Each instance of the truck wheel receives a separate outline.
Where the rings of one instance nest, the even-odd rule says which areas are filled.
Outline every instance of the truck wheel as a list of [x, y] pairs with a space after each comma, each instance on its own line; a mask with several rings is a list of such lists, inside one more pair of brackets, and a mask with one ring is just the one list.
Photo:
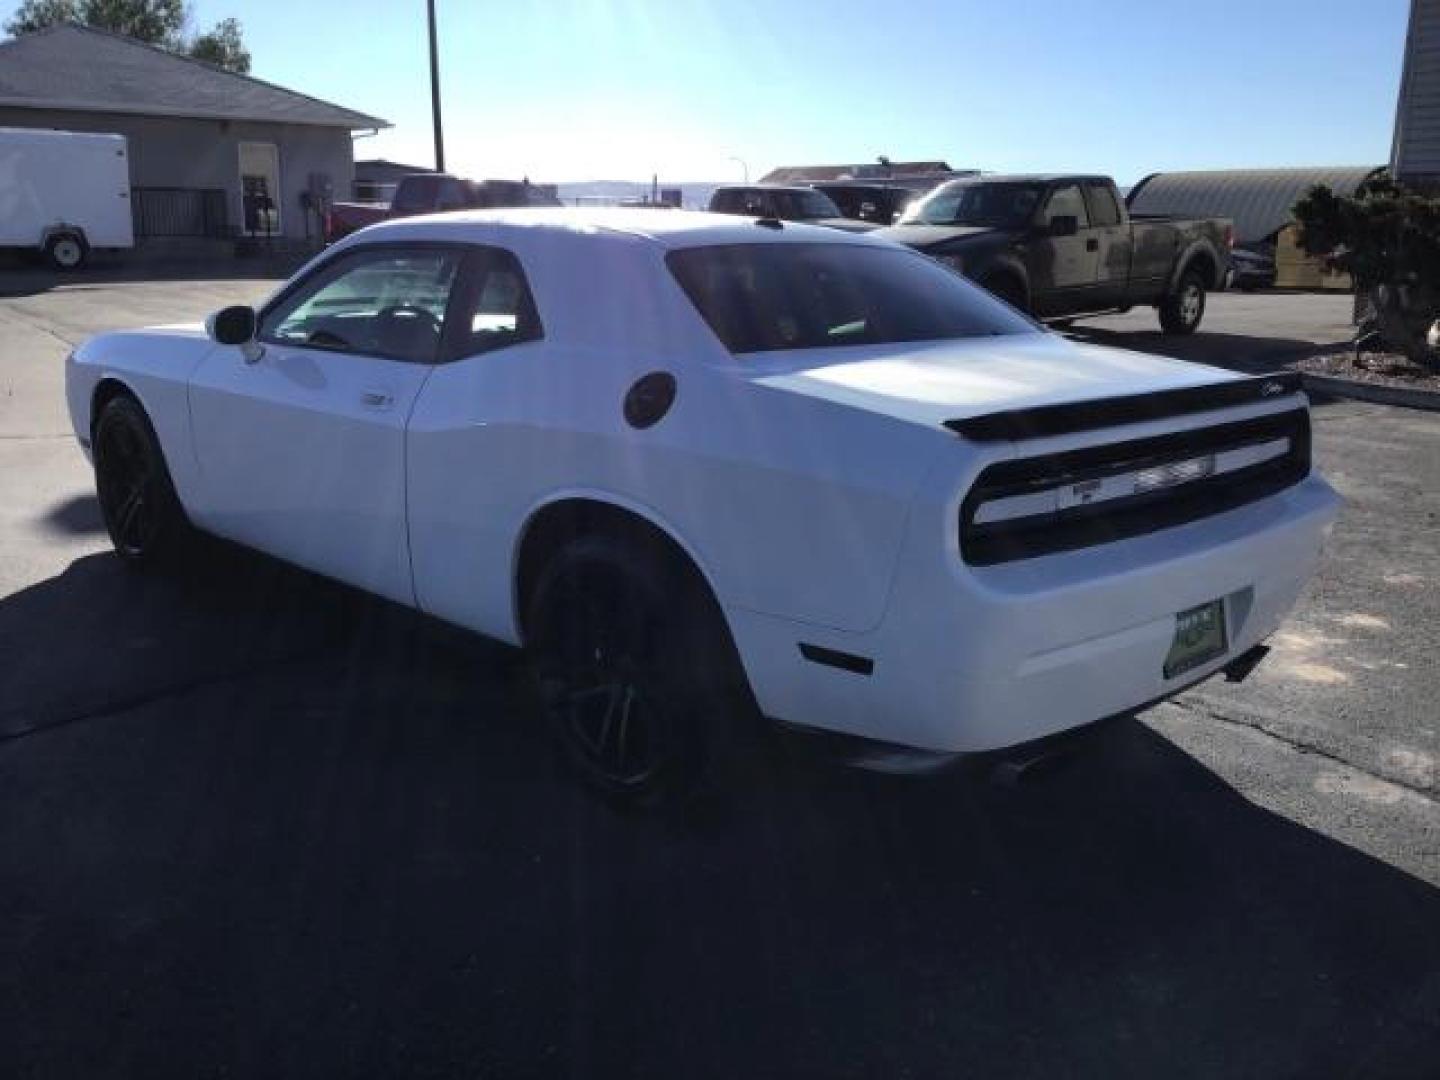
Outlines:
[[1028, 297], [1024, 287], [1018, 280], [1007, 274], [981, 281], [981, 285], [993, 294], [1021, 312], [1029, 313]]
[[80, 268], [84, 263], [88, 255], [88, 248], [82, 237], [70, 232], [60, 232], [52, 235], [47, 239], [44, 248], [45, 254], [49, 262], [54, 269], [64, 272], [72, 271]]
[[740, 719], [733, 710], [736, 694], [727, 691], [726, 664], [733, 651], [711, 598], [664, 561], [637, 554], [629, 544], [604, 535], [572, 539], [553, 557], [534, 587], [526, 621], [526, 641], [543, 714], [565, 762], [586, 785], [617, 806], [643, 809], [676, 802], [695, 791], [712, 766], [725, 728]]
[[1159, 306], [1159, 317], [1162, 330], [1168, 334], [1184, 335], [1192, 333], [1200, 323], [1206, 307], [1206, 290], [1205, 279], [1199, 270], [1191, 268], [1183, 274], [1176, 289], [1162, 300]]
[[128, 562], [144, 565], [160, 562], [178, 553], [190, 529], [171, 480], [157, 437], [141, 405], [133, 398], [122, 394], [107, 403], [94, 427], [93, 440], [97, 495], [105, 525], [117, 553]]

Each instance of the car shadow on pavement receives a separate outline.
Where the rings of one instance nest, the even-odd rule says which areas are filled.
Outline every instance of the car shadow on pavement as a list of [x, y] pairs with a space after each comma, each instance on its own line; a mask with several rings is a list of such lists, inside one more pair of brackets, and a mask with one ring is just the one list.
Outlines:
[[75, 535], [89, 535], [104, 534], [105, 526], [98, 499], [92, 493], [75, 496], [56, 504], [45, 513], [43, 520], [48, 527], [61, 533]]
[[580, 793], [552, 767], [510, 652], [437, 631], [430, 622], [266, 560], [222, 547], [200, 568], [169, 576], [136, 575], [103, 555], [0, 603], [0, 997], [0, 1043], [19, 1074], [642, 1076], [1426, 1076], [1440, 1054], [1440, 892], [1376, 860], [1255, 806], [1165, 739], [1135, 721], [1106, 727], [1083, 756], [1037, 783], [999, 789], [965, 773], [903, 780], [773, 760], [704, 812], [675, 818], [617, 814]]

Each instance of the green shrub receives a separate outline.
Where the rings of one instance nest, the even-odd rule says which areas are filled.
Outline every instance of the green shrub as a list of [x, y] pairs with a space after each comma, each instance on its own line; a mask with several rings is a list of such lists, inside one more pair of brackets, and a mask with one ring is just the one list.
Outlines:
[[1299, 226], [1297, 243], [1308, 254], [1323, 258], [1329, 267], [1350, 274], [1357, 290], [1364, 295], [1377, 328], [1386, 345], [1415, 359], [1433, 362], [1425, 335], [1440, 313], [1440, 200], [1405, 188], [1384, 171], [1362, 183], [1353, 196], [1340, 196], [1324, 185], [1315, 185], [1295, 205], [1292, 212]]

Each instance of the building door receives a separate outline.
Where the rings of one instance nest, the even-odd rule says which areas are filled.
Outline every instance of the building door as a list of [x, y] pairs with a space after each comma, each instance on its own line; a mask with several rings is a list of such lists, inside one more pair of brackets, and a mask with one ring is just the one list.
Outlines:
[[241, 142], [239, 146], [239, 167], [242, 201], [242, 229], [248, 236], [278, 235], [281, 231], [279, 153], [274, 143]]

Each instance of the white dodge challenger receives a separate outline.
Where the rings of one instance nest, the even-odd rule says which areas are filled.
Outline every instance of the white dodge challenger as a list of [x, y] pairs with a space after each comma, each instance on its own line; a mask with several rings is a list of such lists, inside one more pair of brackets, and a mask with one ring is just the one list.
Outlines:
[[680, 212], [532, 210], [448, 214], [376, 225], [323, 252], [258, 309], [231, 306], [200, 325], [108, 334], [87, 341], [67, 363], [68, 403], [77, 437], [91, 459], [108, 532], [123, 558], [148, 564], [174, 552], [194, 526], [529, 651], [547, 715], [581, 775], [617, 800], [654, 801], [690, 787], [747, 715], [849, 736], [859, 756], [896, 767], [1012, 746], [1142, 708], [1218, 671], [1248, 668], [1311, 576], [1339, 500], [1311, 465], [1309, 408], [1293, 376], [1253, 378], [1170, 359], [1076, 344], [1050, 333], [930, 258], [881, 240], [789, 223]]

